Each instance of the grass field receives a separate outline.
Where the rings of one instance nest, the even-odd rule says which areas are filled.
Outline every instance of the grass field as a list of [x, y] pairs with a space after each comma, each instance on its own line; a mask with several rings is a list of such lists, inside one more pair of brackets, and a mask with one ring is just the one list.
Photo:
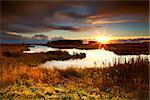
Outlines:
[[65, 51], [51, 51], [44, 53], [37, 53], [31, 54], [27, 53], [23, 53], [24, 50], [28, 50], [28, 45], [18, 45], [12, 44], [14, 45], [6, 45], [4, 44], [0, 46], [0, 63], [1, 63], [0, 67], [7, 66], [16, 66], [20, 65], [34, 67], [38, 66], [38, 65], [43, 63], [47, 61], [56, 60], [60, 60], [77, 59], [81, 59], [86, 57], [85, 53], [83, 53], [71, 55], [67, 52]]
[[65, 44], [67, 45], [57, 44], [53, 45], [53, 44], [46, 45], [46, 46], [50, 46], [58, 48], [62, 48], [69, 49], [67, 48], [71, 49], [69, 48], [85, 49], [92, 49], [105, 48], [107, 50], [113, 51], [115, 53], [119, 55], [135, 55], [144, 54], [148, 55], [149, 53], [149, 47], [150, 43], [148, 42], [145, 42], [141, 43], [131, 43], [115, 44], [103, 44], [103, 45], [98, 43], [94, 44], [89, 44], [75, 45], [71, 45]]
[[[40, 60], [46, 57], [41, 55], [50, 55], [48, 54], [43, 54], [37, 55], [39, 54], [24, 55], [23, 56], [21, 52], [29, 47], [25, 45], [21, 46], [15, 46], [11, 46], [1, 47], [0, 70], [1, 74], [0, 75], [0, 99], [46, 99], [71, 100], [96, 100], [100, 99], [105, 100], [122, 100], [126, 99], [131, 100], [149, 100], [149, 63], [148, 59], [137, 58], [136, 60], [132, 59], [131, 62], [127, 62], [124, 64], [118, 63], [114, 63], [114, 65], [106, 68], [78, 68], [56, 69], [58, 68], [50, 69], [35, 67], [43, 61]], [[58, 59], [62, 58], [64, 55], [66, 58], [66, 54], [59, 52], [59, 56], [55, 57]], [[53, 54], [57, 54], [55, 51]], [[4, 54], [4, 50], [5, 52], [7, 54]], [[8, 52], [5, 51], [10, 51]]]
[[144, 42], [146, 43], [132, 43], [118, 44], [110, 44], [106, 45], [106, 48], [104, 49], [112, 51], [117, 54], [120, 55], [133, 55], [146, 54], [146, 55], [150, 54], [150, 50], [149, 52], [150, 48], [149, 47], [150, 43], [148, 42]]

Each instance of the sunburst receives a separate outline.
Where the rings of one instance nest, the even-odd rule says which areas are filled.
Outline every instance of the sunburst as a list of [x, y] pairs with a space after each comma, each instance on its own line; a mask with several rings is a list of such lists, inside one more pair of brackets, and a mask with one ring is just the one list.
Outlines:
[[102, 43], [103, 44], [107, 44], [109, 41], [109, 37], [107, 37], [101, 36], [103, 37], [98, 37], [97, 36], [96, 41]]

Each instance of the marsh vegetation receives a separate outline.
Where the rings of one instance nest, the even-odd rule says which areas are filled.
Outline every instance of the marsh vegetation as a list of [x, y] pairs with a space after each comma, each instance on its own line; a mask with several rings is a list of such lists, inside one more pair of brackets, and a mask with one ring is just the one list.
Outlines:
[[36, 67], [44, 61], [40, 59], [47, 59], [47, 55], [52, 58], [57, 60], [61, 60], [70, 59], [70, 55], [66, 52], [60, 52], [56, 51], [45, 53], [39, 54], [41, 53], [33, 54], [22, 54], [21, 52], [26, 49], [26, 46], [24, 47], [11, 48], [10, 45], [7, 49], [1, 48], [1, 56], [0, 65], [1, 63], [0, 72], [1, 72], [0, 79], [0, 99], [51, 99], [49, 98], [58, 99], [65, 99], [69, 100], [76, 99], [117, 99], [134, 99], [139, 100], [143, 99], [145, 100], [149, 99], [149, 62], [148, 58], [145, 59], [141, 58], [133, 59], [129, 62], [128, 60], [123, 64], [119, 62], [114, 63], [114, 65], [106, 68], [88, 68], [70, 67], [65, 69], [51, 68], [47, 69], [47, 68]]

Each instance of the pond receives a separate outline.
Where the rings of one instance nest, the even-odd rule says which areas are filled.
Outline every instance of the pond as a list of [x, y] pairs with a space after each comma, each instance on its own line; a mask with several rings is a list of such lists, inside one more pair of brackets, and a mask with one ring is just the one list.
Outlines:
[[150, 59], [150, 55], [142, 55], [144, 54], [138, 55], [118, 55], [111, 51], [110, 51], [103, 49], [96, 49], [88, 50], [72, 49], [61, 49], [44, 46], [40, 46], [36, 45], [35, 46], [29, 47], [30, 51], [24, 51], [24, 53], [37, 53], [51, 51], [58, 51], [58, 50], [62, 51], [66, 51], [70, 54], [73, 55], [71, 54], [78, 53], [85, 53], [86, 55], [87, 56], [83, 59], [71, 59], [63, 61], [59, 60], [59, 61], [54, 60], [45, 62], [46, 63], [39, 65], [42, 67], [52, 68], [53, 67], [61, 68], [74, 67], [78, 67], [82, 68], [87, 67], [107, 67], [111, 66], [115, 63], [124, 63], [126, 59], [126, 61], [131, 61], [132, 58], [135, 59], [140, 56], [140, 57], [144, 59], [148, 57], [149, 61]]

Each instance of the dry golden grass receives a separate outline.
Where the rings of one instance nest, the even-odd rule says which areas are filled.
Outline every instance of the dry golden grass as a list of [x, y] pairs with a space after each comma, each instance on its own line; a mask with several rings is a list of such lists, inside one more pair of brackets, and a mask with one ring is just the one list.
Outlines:
[[[148, 100], [149, 98], [149, 62], [148, 58], [146, 59], [138, 58], [135, 60], [131, 60], [131, 62], [127, 62], [124, 64], [118, 63], [114, 63], [114, 65], [107, 68], [81, 68], [77, 67], [73, 68], [61, 69], [54, 68], [52, 69], [40, 68], [36, 66], [40, 63], [43, 56], [39, 55], [37, 58], [31, 54], [30, 56], [24, 56], [23, 58], [19, 57], [9, 57], [1, 56], [0, 59], [0, 99], [14, 99], [18, 98], [23, 99], [39, 99], [43, 98], [48, 99], [52, 98], [59, 99], [65, 98], [70, 99], [70, 98], [75, 99], [117, 99], [115, 98], [124, 99], [131, 99], [142, 100], [140, 99]], [[57, 52], [59, 56], [61, 52]], [[19, 52], [24, 49], [19, 49]], [[35, 65], [31, 68], [30, 65]], [[35, 58], [33, 62], [33, 57]]]
[[[114, 67], [102, 68], [77, 68], [57, 69], [58, 68], [49, 69], [34, 67], [23, 66], [17, 67], [3, 67], [1, 70], [0, 82], [2, 87], [12, 86], [16, 84], [22, 84], [26, 86], [26, 87], [37, 86], [37, 84], [48, 84], [54, 86], [60, 85], [72, 91], [78, 90], [79, 88], [83, 89], [86, 93], [92, 94], [95, 93], [95, 95], [101, 93], [106, 93], [106, 95], [110, 94], [124, 97], [127, 96], [126, 98], [142, 98], [146, 99], [148, 98], [149, 84], [149, 63], [148, 59], [142, 59], [140, 58], [135, 61], [133, 59], [132, 62], [124, 64], [119, 64], [112, 66]], [[132, 95], [127, 94], [131, 92]]]

